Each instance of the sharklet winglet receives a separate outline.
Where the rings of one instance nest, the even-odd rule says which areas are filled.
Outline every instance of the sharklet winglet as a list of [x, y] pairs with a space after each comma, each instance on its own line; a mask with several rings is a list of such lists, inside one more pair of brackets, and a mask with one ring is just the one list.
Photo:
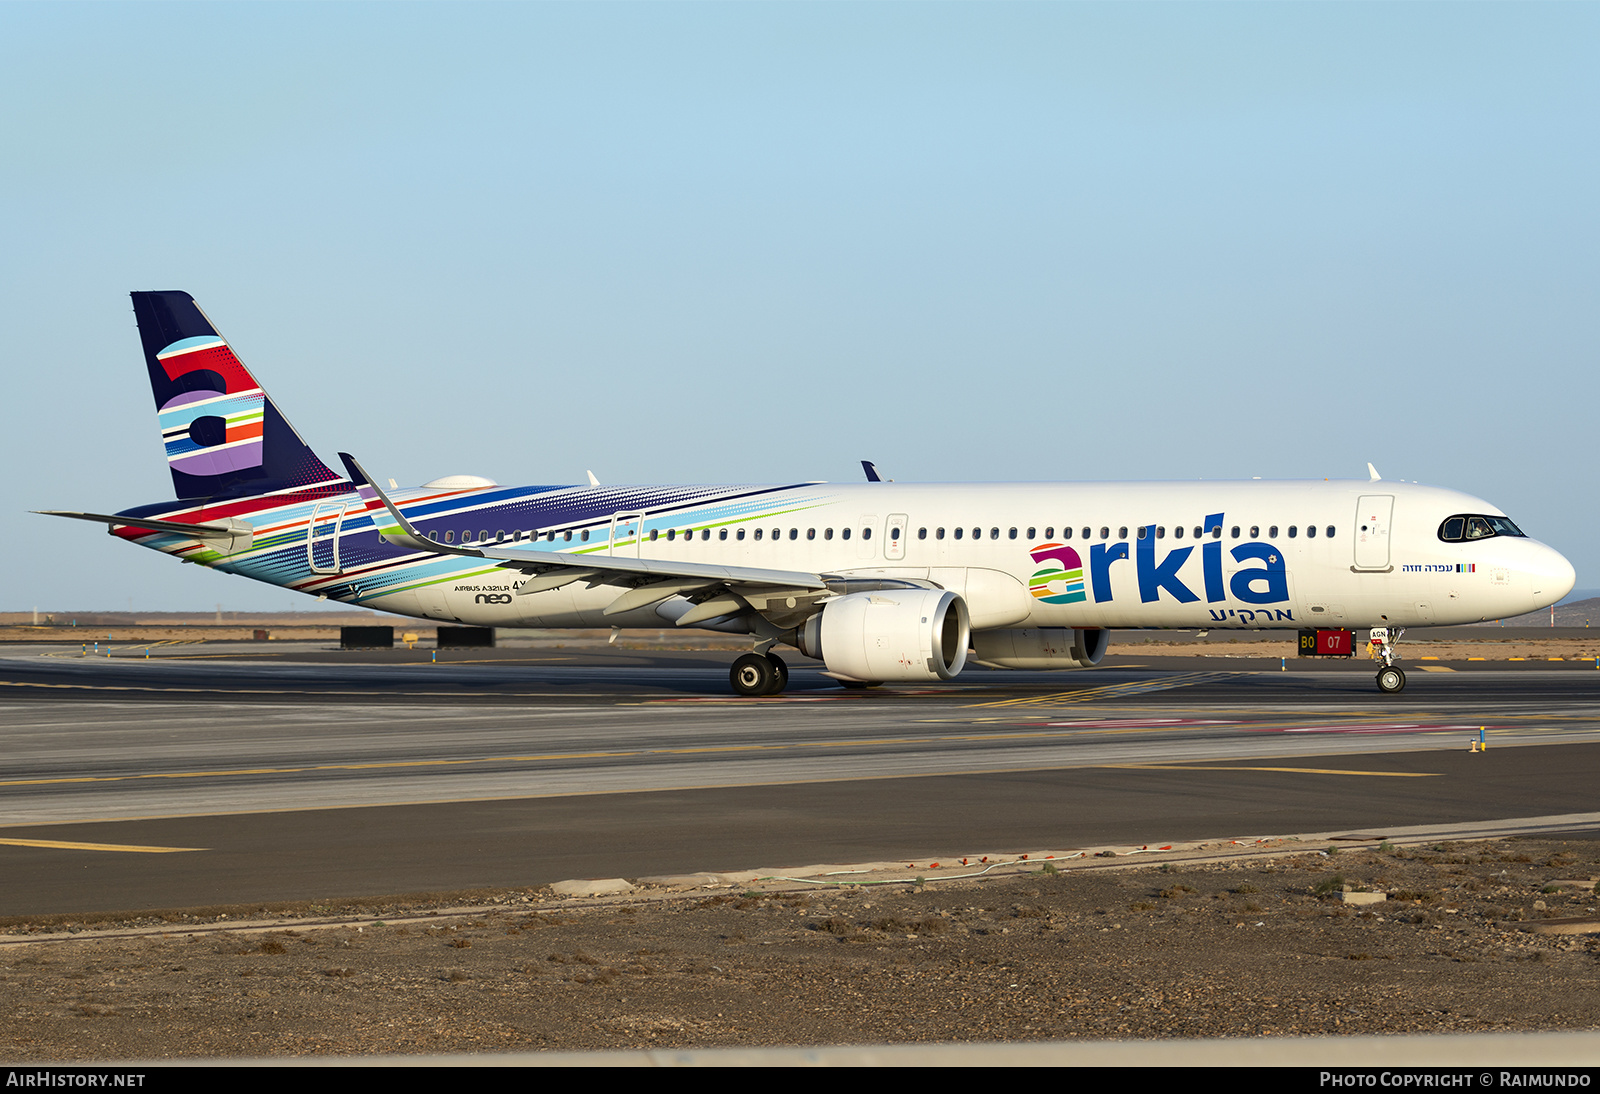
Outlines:
[[438, 543], [423, 536], [416, 530], [377, 483], [351, 455], [342, 452], [338, 455], [351, 473], [352, 480], [358, 484], [358, 490], [364, 495], [368, 490], [384, 505], [399, 531], [398, 536], [390, 526], [378, 528], [379, 535], [388, 541], [400, 546], [441, 554], [451, 554], [483, 558], [480, 550]]

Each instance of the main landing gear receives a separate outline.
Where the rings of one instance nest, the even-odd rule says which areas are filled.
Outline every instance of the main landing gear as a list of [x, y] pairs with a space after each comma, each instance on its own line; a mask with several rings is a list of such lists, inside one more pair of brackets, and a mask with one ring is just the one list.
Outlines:
[[1369, 639], [1373, 657], [1383, 663], [1376, 676], [1377, 685], [1380, 691], [1386, 694], [1396, 694], [1404, 689], [1406, 682], [1405, 672], [1393, 664], [1396, 657], [1394, 645], [1403, 633], [1403, 628], [1372, 628]]
[[740, 696], [754, 697], [780, 694], [788, 684], [789, 673], [785, 662], [775, 654], [769, 652], [764, 654], [752, 653], [741, 655], [734, 663], [730, 672], [730, 682], [734, 692]]

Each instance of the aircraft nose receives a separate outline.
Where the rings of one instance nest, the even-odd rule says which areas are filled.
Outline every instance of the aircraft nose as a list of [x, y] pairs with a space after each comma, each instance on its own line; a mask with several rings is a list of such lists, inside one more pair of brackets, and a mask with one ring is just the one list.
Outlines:
[[1565, 557], [1552, 548], [1541, 545], [1541, 549], [1529, 569], [1533, 594], [1542, 606], [1555, 603], [1572, 591], [1576, 581], [1575, 569]]

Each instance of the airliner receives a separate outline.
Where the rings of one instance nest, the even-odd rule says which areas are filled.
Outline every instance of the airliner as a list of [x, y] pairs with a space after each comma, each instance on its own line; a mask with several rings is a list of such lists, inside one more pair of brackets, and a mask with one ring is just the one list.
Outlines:
[[509, 487], [472, 475], [449, 475], [412, 488], [384, 487], [347, 453], [336, 472], [313, 453], [187, 292], [131, 293], [176, 499], [105, 514], [51, 511], [53, 515], [105, 523], [112, 535], [191, 562], [339, 602], [427, 620], [487, 627], [696, 627], [751, 636], [752, 648], [730, 667], [731, 688], [743, 696], [776, 695], [788, 684], [779, 644], [820, 662], [843, 687], [951, 680], [970, 662], [1001, 669], [1083, 669], [1101, 662], [1112, 628], [1292, 630], [1328, 633], [1373, 627], [1379, 690], [1394, 694], [1406, 685], [1392, 642], [1408, 626], [1463, 624], [1517, 615], [1554, 604], [1574, 587], [1575, 570], [1559, 552], [1528, 537], [1494, 505], [1454, 490], [1381, 479], [1314, 481], [920, 484], [886, 482], [866, 463], [867, 482], [672, 486], [554, 485]]

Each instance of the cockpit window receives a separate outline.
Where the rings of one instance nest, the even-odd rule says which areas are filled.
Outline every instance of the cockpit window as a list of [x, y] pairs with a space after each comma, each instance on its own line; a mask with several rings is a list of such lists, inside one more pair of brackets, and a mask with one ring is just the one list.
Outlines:
[[1442, 522], [1437, 537], [1446, 542], [1471, 541], [1500, 536], [1524, 537], [1524, 533], [1509, 519], [1501, 516], [1477, 515], [1453, 515]]

